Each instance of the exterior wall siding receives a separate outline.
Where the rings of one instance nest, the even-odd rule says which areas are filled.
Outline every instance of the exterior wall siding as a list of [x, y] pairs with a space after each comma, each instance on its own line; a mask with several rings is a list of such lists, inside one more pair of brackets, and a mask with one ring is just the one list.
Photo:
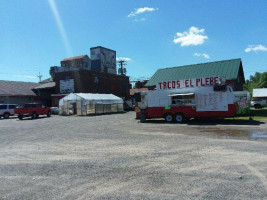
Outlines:
[[77, 68], [82, 68], [90, 70], [91, 68], [91, 62], [88, 56], [84, 56], [86, 57], [76, 59], [61, 61], [61, 67]]
[[56, 73], [55, 77], [56, 87], [56, 91], [55, 89], [56, 94], [60, 94], [60, 80], [64, 80], [67, 78], [66, 77], [70, 79], [74, 79], [74, 92], [77, 93], [99, 93], [108, 94], [110, 93], [125, 99], [129, 99], [130, 97], [130, 90], [129, 77], [125, 76], [121, 76], [105, 73], [101, 73], [92, 71], [84, 70], [80, 70], [78, 71], [73, 71]]
[[[117, 74], [116, 63], [116, 51], [106, 48], [102, 47], [98, 46], [100, 47], [96, 47], [90, 48], [90, 57], [92, 61], [95, 61], [93, 65], [94, 65], [94, 69], [96, 64], [97, 62], [97, 69], [100, 68], [101, 72], [107, 72], [113, 74]], [[100, 63], [100, 67], [99, 65]]]

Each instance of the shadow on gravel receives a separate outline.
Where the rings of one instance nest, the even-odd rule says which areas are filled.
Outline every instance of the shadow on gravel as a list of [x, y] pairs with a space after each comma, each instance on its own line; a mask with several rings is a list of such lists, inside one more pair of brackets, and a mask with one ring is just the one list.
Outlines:
[[[183, 124], [192, 125], [203, 126], [207, 126], [207, 125], [211, 126], [214, 125], [245, 125], [257, 126], [261, 124], [265, 124], [265, 122], [258, 121], [254, 120], [243, 120], [225, 119], [216, 120], [206, 119], [201, 119], [199, 120], [192, 120], [184, 122]], [[164, 124], [178, 124], [175, 122], [171, 123], [167, 123], [164, 119], [150, 119], [152, 120], [147, 119], [145, 123]]]
[[57, 116], [64, 117], [71, 117], [69, 116], [80, 118], [96, 117], [106, 116], [117, 115], [122, 115], [128, 113], [124, 111], [123, 112], [119, 112], [107, 113], [91, 114], [85, 115], [79, 115], [75, 114], [71, 115], [59, 115]]
[[9, 120], [16, 119], [18, 117], [16, 116], [11, 116], [7, 119], [5, 119], [2, 117], [1, 116], [0, 121], [3, 120]]
[[[17, 121], [38, 120], [40, 119], [41, 120], [42, 119], [48, 118], [47, 116], [39, 116], [38, 118], [35, 119], [32, 119], [31, 117], [26, 117], [22, 119], [21, 120], [17, 118]], [[52, 117], [52, 116], [51, 116]], [[49, 118], [50, 118], [50, 117]]]

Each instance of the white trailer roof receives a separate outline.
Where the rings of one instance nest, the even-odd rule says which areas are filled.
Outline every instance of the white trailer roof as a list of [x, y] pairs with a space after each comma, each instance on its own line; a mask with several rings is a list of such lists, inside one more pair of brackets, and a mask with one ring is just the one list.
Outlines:
[[112, 103], [116, 104], [115, 103], [119, 104], [123, 103], [123, 102], [122, 98], [116, 96], [112, 94], [103, 94], [85, 93], [70, 93], [70, 94], [61, 99], [60, 98], [59, 105], [63, 105], [63, 102], [66, 101], [70, 101], [83, 100], [92, 101], [95, 103], [114, 104]]
[[267, 88], [256, 88], [258, 89], [253, 89], [253, 97], [267, 97]]

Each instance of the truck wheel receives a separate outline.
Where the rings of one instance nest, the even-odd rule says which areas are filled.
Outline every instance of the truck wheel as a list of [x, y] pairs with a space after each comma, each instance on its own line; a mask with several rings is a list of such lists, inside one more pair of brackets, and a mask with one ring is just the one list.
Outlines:
[[182, 123], [184, 121], [184, 117], [183, 114], [179, 113], [175, 115], [175, 121], [179, 123]]
[[4, 113], [3, 117], [5, 118], [3, 119], [8, 119], [10, 115], [8, 114], [10, 113]]
[[33, 112], [31, 116], [32, 119], [36, 119], [37, 117], [37, 113], [35, 112]]
[[51, 111], [48, 111], [47, 116], [48, 117], [52, 116], [51, 115]]
[[23, 115], [19, 114], [18, 117], [21, 121], [23, 119]]
[[166, 114], [165, 117], [165, 121], [169, 123], [173, 121], [173, 116], [170, 114]]

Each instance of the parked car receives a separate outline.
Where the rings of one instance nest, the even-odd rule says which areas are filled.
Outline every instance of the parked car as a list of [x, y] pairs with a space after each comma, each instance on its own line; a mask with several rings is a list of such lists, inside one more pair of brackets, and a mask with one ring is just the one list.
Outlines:
[[0, 118], [3, 116], [4, 119], [8, 119], [9, 117], [14, 115], [14, 109], [19, 106], [15, 104], [0, 104]]
[[48, 118], [49, 116], [50, 118], [51, 114], [50, 108], [40, 103], [27, 103], [21, 108], [17, 108], [14, 110], [15, 114], [18, 114], [18, 117], [20, 120], [24, 118], [25, 117], [29, 117], [30, 115], [32, 119], [34, 119], [38, 118], [39, 115], [47, 115]]
[[251, 106], [255, 108], [262, 108], [267, 106], [267, 104], [266, 100], [262, 99], [260, 100], [252, 100], [251, 102]]
[[50, 109], [52, 114], [59, 114], [59, 108], [57, 107], [51, 107]]

